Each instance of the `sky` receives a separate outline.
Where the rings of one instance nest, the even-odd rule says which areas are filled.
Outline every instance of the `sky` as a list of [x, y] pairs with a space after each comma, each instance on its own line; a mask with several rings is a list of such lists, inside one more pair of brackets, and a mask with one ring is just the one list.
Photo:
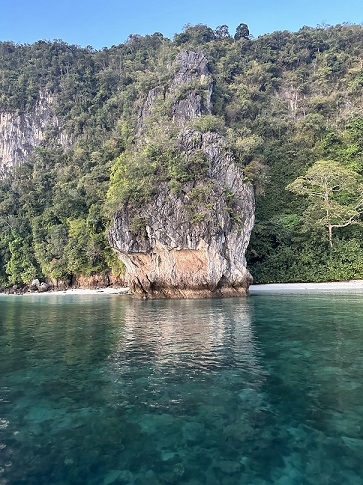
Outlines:
[[237, 24], [246, 23], [249, 27], [250, 33], [255, 37], [278, 30], [296, 31], [304, 25], [315, 27], [322, 24], [333, 25], [345, 22], [363, 24], [363, 0], [177, 0], [97, 0], [0, 0], [0, 40], [22, 44], [42, 40], [61, 39], [71, 44], [76, 44], [84, 47], [90, 45], [97, 49], [123, 43], [130, 34], [146, 35], [160, 32], [171, 39], [175, 33], [180, 33], [186, 24], [205, 24], [214, 29], [219, 25], [228, 24], [230, 33], [234, 35]]

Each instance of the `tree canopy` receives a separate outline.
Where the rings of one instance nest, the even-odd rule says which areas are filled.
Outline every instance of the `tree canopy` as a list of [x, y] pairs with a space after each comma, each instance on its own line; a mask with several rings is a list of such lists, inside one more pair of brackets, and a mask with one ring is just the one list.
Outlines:
[[[248, 264], [256, 282], [283, 281], [309, 281], [363, 277], [363, 231], [360, 222], [360, 178], [363, 174], [363, 69], [363, 26], [349, 24], [316, 28], [304, 27], [297, 32], [279, 31], [253, 39], [246, 24], [241, 23], [232, 37], [226, 24], [214, 29], [204, 25], [187, 26], [171, 40], [158, 33], [144, 36], [133, 34], [125, 43], [98, 51], [67, 44], [62, 41], [40, 41], [27, 46], [0, 41], [0, 111], [15, 116], [22, 113], [32, 113], [45, 93], [50, 96], [64, 136], [70, 141], [68, 146], [60, 145], [56, 126], [48, 130], [42, 142], [25, 162], [0, 180], [0, 284], [29, 282], [34, 276], [66, 277], [74, 273], [86, 275], [119, 267], [108, 246], [106, 233], [114, 207], [131, 199], [140, 201], [162, 180], [170, 182], [170, 190], [177, 190], [184, 177], [205, 174], [202, 157], [189, 160], [180, 155], [169, 124], [170, 105], [161, 102], [156, 108], [156, 122], [150, 128], [151, 143], [145, 151], [135, 144], [141, 107], [152, 90], [164, 91], [173, 75], [171, 65], [181, 50], [202, 50], [207, 59], [213, 85], [211, 114], [195, 120], [196, 129], [222, 132], [248, 180], [256, 189], [256, 222], [248, 252]], [[314, 167], [323, 170], [322, 160], [331, 165], [329, 171], [344, 172], [342, 179], [352, 181], [351, 186], [329, 191], [329, 219], [322, 198], [308, 193], [308, 175]], [[326, 243], [330, 223], [333, 248]], [[198, 86], [198, 96], [205, 96], [207, 87]], [[181, 99], [187, 94], [181, 91], [175, 94]], [[314, 221], [307, 231], [307, 220]]]
[[363, 211], [363, 188], [359, 174], [335, 161], [319, 160], [313, 166], [309, 168], [304, 176], [301, 176], [287, 186], [287, 189], [297, 194], [309, 197], [309, 205], [307, 209], [304, 213], [305, 222], [307, 226], [312, 225], [319, 227], [324, 227], [328, 230], [329, 245], [333, 248], [333, 242], [332, 233], [334, 228], [341, 228], [346, 227], [353, 223], [358, 221], [360, 215]]

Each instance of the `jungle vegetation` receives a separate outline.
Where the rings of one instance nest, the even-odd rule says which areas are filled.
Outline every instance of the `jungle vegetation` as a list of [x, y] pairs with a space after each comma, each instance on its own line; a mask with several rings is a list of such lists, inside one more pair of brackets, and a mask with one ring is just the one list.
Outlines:
[[[113, 213], [120, 205], [148, 197], [162, 177], [170, 182], [171, 190], [177, 190], [184, 177], [196, 176], [203, 168], [203, 159], [185, 162], [177, 151], [174, 135], [168, 126], [166, 105], [159, 105], [158, 122], [150, 125], [149, 132], [155, 141], [142, 151], [135, 152], [135, 132], [141, 107], [151, 89], [167, 84], [173, 74], [168, 68], [181, 50], [202, 50], [209, 60], [209, 69], [213, 77], [213, 114], [196, 120], [199, 129], [222, 131], [256, 194], [256, 222], [248, 252], [249, 269], [257, 282], [344, 280], [363, 277], [363, 230], [361, 216], [363, 161], [363, 28], [359, 25], [304, 27], [297, 32], [281, 31], [253, 38], [246, 24], [241, 23], [233, 36], [225, 24], [214, 29], [204, 25], [188, 25], [171, 40], [159, 33], [143, 36], [131, 34], [125, 43], [98, 51], [69, 44], [61, 40], [36, 42], [30, 45], [19, 45], [9, 42], [0, 42], [0, 112], [20, 113], [32, 111], [45, 91], [53, 97], [56, 111], [65, 131], [74, 142], [67, 151], [60, 146], [52, 128], [26, 163], [17, 166], [0, 179], [0, 285], [27, 283], [36, 277], [66, 278], [73, 274], [85, 275], [112, 270], [117, 273], [123, 270], [108, 245], [106, 235]], [[312, 173], [332, 169], [348, 183], [338, 193], [333, 182], [330, 200], [334, 216], [328, 220], [320, 201], [306, 183]]]

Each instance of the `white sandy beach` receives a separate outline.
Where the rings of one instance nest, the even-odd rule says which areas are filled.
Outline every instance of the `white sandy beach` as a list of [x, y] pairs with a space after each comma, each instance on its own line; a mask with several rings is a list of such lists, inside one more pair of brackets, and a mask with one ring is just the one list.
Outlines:
[[[352, 281], [313, 283], [283, 283], [251, 285], [250, 288], [250, 294], [255, 294], [269, 292], [292, 292], [296, 293], [308, 291], [333, 291], [356, 290], [363, 290], [363, 280], [350, 280]], [[52, 291], [44, 293], [49, 295], [66, 294], [80, 295], [103, 294], [107, 295], [114, 294], [129, 294], [129, 288], [118, 288], [106, 287], [108, 288], [90, 289], [81, 289], [79, 288], [69, 289], [65, 291]], [[35, 293], [27, 293], [31, 295]]]
[[[250, 294], [252, 295], [269, 292], [274, 293], [299, 293], [319, 291], [334, 291], [338, 292], [343, 291], [349, 291], [354, 290], [363, 292], [363, 280], [350, 280], [352, 281], [313, 283], [290, 283], [266, 284], [250, 285]], [[33, 292], [24, 293], [24, 296], [35, 295], [49, 295], [47, 296], [57, 295], [126, 295], [130, 294], [129, 288], [115, 287], [107, 287], [105, 288], [90, 289], [72, 288], [65, 290], [53, 290], [41, 293]], [[8, 295], [0, 292], [0, 295], [8, 296]]]
[[334, 291], [357, 290], [363, 290], [363, 280], [349, 280], [351, 281], [335, 282], [313, 283], [286, 283], [270, 284], [250, 285], [250, 294], [255, 294], [269, 292], [287, 292], [302, 293], [308, 291]]

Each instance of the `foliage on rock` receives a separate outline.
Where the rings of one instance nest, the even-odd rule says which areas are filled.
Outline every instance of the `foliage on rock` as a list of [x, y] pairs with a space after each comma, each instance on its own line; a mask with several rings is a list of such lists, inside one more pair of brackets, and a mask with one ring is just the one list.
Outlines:
[[[363, 68], [362, 64], [363, 28], [358, 25], [338, 25], [334, 27], [304, 27], [297, 32], [280, 31], [253, 39], [246, 24], [241, 23], [233, 35], [224, 24], [213, 30], [205, 25], [188, 26], [171, 41], [158, 33], [145, 36], [133, 35], [123, 44], [96, 51], [90, 47], [82, 48], [59, 41], [19, 45], [9, 42], [0, 42], [0, 106], [2, 129], [15, 131], [6, 140], [23, 140], [26, 146], [24, 162], [14, 167], [4, 164], [6, 150], [17, 150], [19, 145], [0, 144], [1, 179], [0, 184], [0, 284], [27, 282], [45, 275], [57, 278], [76, 272], [84, 275], [109, 269], [115, 262], [105, 234], [114, 210], [131, 203], [140, 208], [163, 183], [175, 194], [192, 181], [199, 190], [208, 192], [208, 161], [203, 153], [180, 149], [180, 134], [169, 120], [181, 116], [176, 107], [186, 101], [193, 107], [201, 101], [204, 111], [185, 128], [196, 140], [207, 133], [222, 134], [237, 163], [245, 174], [245, 179], [255, 187], [257, 198], [256, 223], [248, 254], [249, 267], [257, 282], [338, 279], [363, 276], [360, 263], [363, 259], [362, 228], [359, 223], [335, 229], [334, 245], [330, 251], [328, 237], [316, 227], [308, 230], [304, 221], [309, 201], [285, 189], [297, 178], [303, 176], [319, 160], [329, 160], [355, 173], [358, 180], [363, 174]], [[197, 64], [206, 59], [199, 82], [170, 87], [172, 80], [179, 76], [187, 80], [190, 73], [183, 71], [175, 62], [178, 56], [193, 58]], [[43, 117], [46, 106], [51, 106], [52, 117]], [[135, 220], [133, 225], [141, 230], [142, 222]]]

